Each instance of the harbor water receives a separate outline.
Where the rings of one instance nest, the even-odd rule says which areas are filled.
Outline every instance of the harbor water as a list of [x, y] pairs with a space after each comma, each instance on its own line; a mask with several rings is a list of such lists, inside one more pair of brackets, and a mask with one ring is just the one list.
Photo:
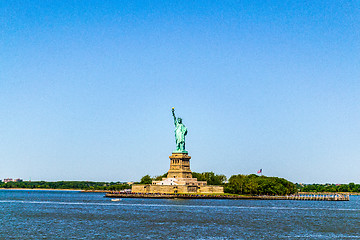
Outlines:
[[136, 199], [126, 198], [116, 201], [104, 197], [104, 193], [85, 193], [74, 191], [0, 190], [0, 239], [334, 239], [360, 239], [360, 196], [351, 196], [349, 201], [342, 202], [330, 201], [298, 201], [276, 200], [228, 200], [206, 199]]

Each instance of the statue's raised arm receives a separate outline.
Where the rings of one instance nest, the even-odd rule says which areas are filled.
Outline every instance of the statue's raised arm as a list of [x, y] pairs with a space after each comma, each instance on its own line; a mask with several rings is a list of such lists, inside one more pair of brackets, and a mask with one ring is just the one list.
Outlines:
[[174, 107], [172, 109], [172, 113], [174, 120], [174, 124], [176, 128], [177, 122], [177, 120], [176, 119]]

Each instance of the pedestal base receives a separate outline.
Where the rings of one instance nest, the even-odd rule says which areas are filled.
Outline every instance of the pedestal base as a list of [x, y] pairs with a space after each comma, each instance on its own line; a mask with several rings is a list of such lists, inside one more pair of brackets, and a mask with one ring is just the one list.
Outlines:
[[177, 153], [173, 152], [171, 156], [169, 156], [170, 160], [170, 168], [168, 172], [167, 178], [192, 178], [192, 174], [190, 168], [190, 161], [191, 157], [190, 156], [189, 157], [187, 152]]

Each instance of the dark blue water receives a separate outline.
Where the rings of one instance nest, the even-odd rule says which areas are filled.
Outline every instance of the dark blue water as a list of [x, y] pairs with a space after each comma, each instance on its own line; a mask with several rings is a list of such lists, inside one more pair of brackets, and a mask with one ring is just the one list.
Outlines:
[[131, 199], [123, 199], [119, 202], [113, 202], [100, 193], [87, 193], [64, 191], [38, 191], [0, 190], [0, 239], [166, 239], [311, 239], [328, 239], [332, 238], [349, 239], [355, 239], [360, 238], [360, 197], [351, 197], [350, 202], [284, 201], [234, 200], [201, 200]]

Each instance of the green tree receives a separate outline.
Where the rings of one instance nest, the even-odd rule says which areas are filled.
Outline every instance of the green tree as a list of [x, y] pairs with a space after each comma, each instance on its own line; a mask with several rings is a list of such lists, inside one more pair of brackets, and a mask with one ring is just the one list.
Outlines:
[[235, 175], [231, 176], [228, 183], [224, 187], [224, 191], [228, 193], [241, 194], [264, 195], [283, 195], [295, 193], [297, 189], [296, 185], [282, 178], [261, 176], [258, 176], [254, 174], [248, 175], [244, 175], [238, 174], [240, 175]]
[[207, 184], [210, 185], [223, 185], [226, 181], [227, 180], [226, 176], [221, 174], [219, 175], [216, 174], [212, 172], [206, 172], [202, 173], [192, 172], [192, 174], [193, 178], [197, 178], [198, 181], [207, 181]]
[[152, 177], [151, 179], [150, 175], [146, 175], [142, 177], [140, 183], [141, 184], [151, 184], [152, 182]]
[[160, 181], [164, 178], [167, 178], [167, 173], [165, 173], [162, 175], [156, 176], [152, 178], [153, 180]]
[[202, 173], [192, 172], [192, 177], [197, 179], [199, 181], [206, 181], [206, 179], [204, 175]]

